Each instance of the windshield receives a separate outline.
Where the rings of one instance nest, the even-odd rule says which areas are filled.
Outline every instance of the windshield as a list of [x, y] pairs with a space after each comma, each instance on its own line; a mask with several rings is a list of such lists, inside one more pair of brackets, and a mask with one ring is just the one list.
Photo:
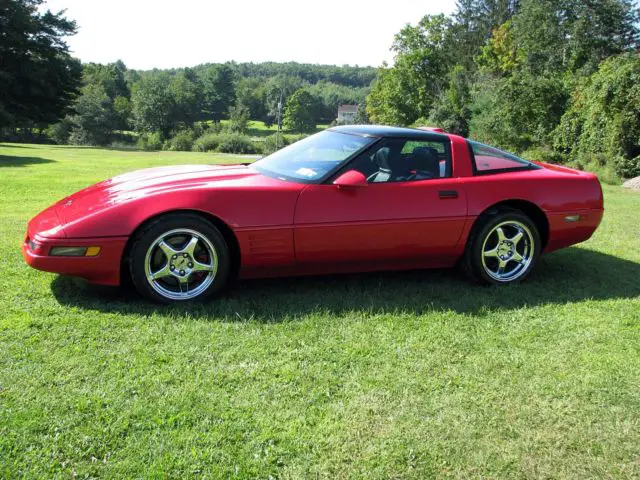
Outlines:
[[313, 183], [321, 179], [347, 159], [376, 141], [376, 138], [358, 136], [327, 130], [306, 138], [284, 148], [252, 164], [252, 167], [264, 174], [286, 180]]

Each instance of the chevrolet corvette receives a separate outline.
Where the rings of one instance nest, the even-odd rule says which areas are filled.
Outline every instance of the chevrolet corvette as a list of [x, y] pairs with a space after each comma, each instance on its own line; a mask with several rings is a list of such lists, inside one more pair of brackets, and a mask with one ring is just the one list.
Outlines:
[[604, 213], [602, 189], [595, 175], [552, 164], [527, 161], [504, 151], [437, 129], [415, 129], [378, 126], [340, 126], [315, 134], [250, 164], [181, 166], [146, 169], [110, 178], [64, 198], [36, 216], [28, 224], [22, 250], [25, 261], [36, 269], [80, 277], [97, 284], [118, 285], [128, 277], [143, 296], [161, 303], [211, 298], [234, 277], [246, 278], [462, 266], [471, 279], [484, 284], [505, 285], [524, 281], [531, 273], [539, 255], [587, 240], [597, 228]]

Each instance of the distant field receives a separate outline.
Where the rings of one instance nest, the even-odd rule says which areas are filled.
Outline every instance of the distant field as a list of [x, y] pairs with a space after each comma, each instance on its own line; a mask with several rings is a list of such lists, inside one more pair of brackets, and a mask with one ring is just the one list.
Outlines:
[[[248, 124], [248, 129], [247, 134], [252, 137], [265, 137], [277, 133], [277, 123], [267, 127], [264, 121], [250, 120]], [[329, 127], [329, 124], [320, 124], [316, 126], [315, 134]], [[137, 137], [138, 133], [134, 131], [119, 131], [115, 133], [120, 133], [128, 135], [132, 137]], [[296, 136], [301, 134], [299, 133], [284, 130], [283, 133], [286, 136]], [[225, 125], [229, 123], [229, 120], [221, 120], [220, 124]], [[206, 121], [202, 123], [209, 125], [212, 124], [212, 121]]]
[[199, 153], [118, 151], [93, 148], [0, 144], [0, 458], [0, 478], [301, 478], [422, 479], [435, 477], [468, 478], [640, 478], [640, 194], [604, 185], [606, 214], [599, 231], [585, 244], [542, 257], [530, 281], [507, 289], [474, 286], [452, 271], [408, 272], [242, 282], [226, 296], [204, 305], [165, 308], [148, 304], [132, 293], [89, 289], [69, 279], [29, 269], [19, 253], [27, 220], [54, 201], [92, 183], [123, 172], [156, 165], [239, 162], [238, 156]]
[[[248, 126], [248, 135], [254, 137], [262, 137], [270, 135], [277, 133], [277, 124], [272, 125], [268, 128], [264, 122], [260, 121], [250, 120]], [[316, 126], [316, 132], [318, 132], [328, 128], [329, 125], [322, 124]], [[299, 133], [292, 132], [285, 130], [283, 134], [293, 136], [299, 135]], [[227, 120], [223, 120], [220, 122], [224, 125], [229, 122]]]

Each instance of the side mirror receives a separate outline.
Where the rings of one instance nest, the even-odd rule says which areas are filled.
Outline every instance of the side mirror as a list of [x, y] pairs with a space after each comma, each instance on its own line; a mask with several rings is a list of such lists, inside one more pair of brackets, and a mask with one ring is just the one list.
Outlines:
[[337, 177], [333, 184], [338, 186], [340, 188], [359, 188], [368, 186], [367, 180], [364, 174], [355, 170], [350, 170]]

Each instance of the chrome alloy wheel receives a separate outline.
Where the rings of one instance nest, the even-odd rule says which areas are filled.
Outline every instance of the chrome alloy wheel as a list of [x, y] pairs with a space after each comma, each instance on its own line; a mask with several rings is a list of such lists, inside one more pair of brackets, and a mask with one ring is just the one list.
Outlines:
[[213, 245], [205, 236], [194, 230], [186, 229], [175, 229], [161, 235], [151, 244], [146, 253], [145, 260], [145, 272], [148, 283], [156, 292], [167, 299], [176, 300], [188, 300], [196, 297], [205, 291], [213, 282], [218, 269], [218, 258], [216, 250]]
[[494, 280], [500, 282], [511, 282], [526, 273], [534, 257], [535, 248], [534, 237], [527, 226], [517, 221], [505, 221], [495, 226], [485, 238], [482, 247], [482, 266], [485, 272]]

